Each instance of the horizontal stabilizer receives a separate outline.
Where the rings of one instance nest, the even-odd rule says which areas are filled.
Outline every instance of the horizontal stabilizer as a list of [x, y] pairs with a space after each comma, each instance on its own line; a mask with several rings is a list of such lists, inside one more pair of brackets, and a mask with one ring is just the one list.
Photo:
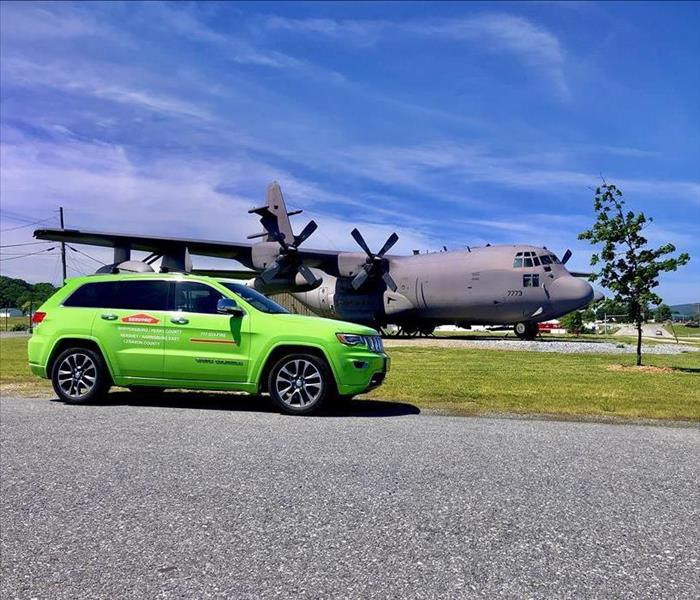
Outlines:
[[253, 214], [253, 213], [261, 215], [265, 213], [269, 213], [272, 214], [267, 205], [265, 205], [260, 207], [249, 209], [248, 212], [249, 214]]

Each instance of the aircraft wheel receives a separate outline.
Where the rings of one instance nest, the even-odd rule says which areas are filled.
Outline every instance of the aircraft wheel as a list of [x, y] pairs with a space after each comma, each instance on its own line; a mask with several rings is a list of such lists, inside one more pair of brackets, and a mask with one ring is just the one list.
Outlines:
[[520, 322], [515, 324], [514, 331], [517, 337], [524, 340], [534, 340], [536, 336], [538, 331], [537, 323]]
[[409, 324], [411, 325], [406, 325], [402, 326], [401, 330], [403, 335], [411, 338], [416, 336], [418, 332], [419, 331], [417, 326], [413, 324]]
[[429, 336], [433, 334], [435, 330], [435, 326], [427, 325], [422, 325], [420, 328], [420, 334], [425, 337]]

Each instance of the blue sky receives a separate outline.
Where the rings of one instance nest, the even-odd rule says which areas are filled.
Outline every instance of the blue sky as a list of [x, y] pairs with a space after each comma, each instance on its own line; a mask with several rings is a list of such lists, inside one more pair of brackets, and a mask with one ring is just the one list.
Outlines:
[[[592, 248], [575, 237], [592, 222], [592, 191], [602, 174], [625, 191], [628, 204], [656, 218], [647, 235], [654, 245], [670, 241], [693, 257], [685, 269], [663, 278], [660, 292], [669, 303], [700, 300], [700, 3], [280, 3], [229, 4], [3, 3], [1, 7], [1, 159], [2, 245], [31, 241], [29, 221], [44, 219], [57, 224], [55, 208], [64, 205], [68, 226], [238, 240], [260, 229], [246, 209], [261, 203], [268, 182], [280, 180], [289, 206], [302, 209], [321, 224], [307, 246], [356, 250], [349, 233], [356, 224], [376, 247], [394, 230], [401, 236], [397, 250], [455, 248], [488, 243], [535, 243], [563, 252], [573, 248], [572, 267], [586, 270]], [[15, 255], [49, 246], [3, 247], [2, 274], [58, 282], [56, 251], [15, 259]], [[70, 273], [87, 272], [97, 264], [71, 251]], [[107, 261], [108, 252], [85, 248], [94, 258]]]

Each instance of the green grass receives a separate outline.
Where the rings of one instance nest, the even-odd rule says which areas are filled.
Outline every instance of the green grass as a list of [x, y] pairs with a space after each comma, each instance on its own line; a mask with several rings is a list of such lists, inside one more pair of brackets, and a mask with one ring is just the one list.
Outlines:
[[[507, 413], [560, 415], [571, 417], [613, 417], [643, 419], [671, 419], [700, 421], [700, 352], [669, 356], [644, 356], [645, 365], [656, 367], [640, 371], [633, 367], [634, 355], [618, 355], [564, 354], [486, 350], [406, 347], [390, 349], [392, 369], [384, 385], [365, 397], [377, 399], [407, 402], [424, 409], [435, 409], [457, 414]], [[27, 338], [0, 338], [0, 390], [4, 393], [52, 395], [50, 382], [31, 376], [26, 361]]]
[[674, 334], [679, 337], [700, 337], [700, 328], [695, 328], [687, 327], [683, 325], [674, 325], [672, 326], [668, 325], [664, 327], [673, 335]]
[[20, 317], [7, 317], [9, 318], [0, 317], [0, 331], [11, 331], [14, 325], [18, 324], [29, 325], [29, 320], [27, 316], [22, 316]]
[[29, 337], [0, 337], [0, 389], [3, 393], [8, 392], [35, 394], [52, 393], [50, 382], [34, 376], [30, 373], [27, 361], [27, 344]]
[[384, 385], [370, 394], [371, 398], [409, 402], [420, 407], [470, 414], [498, 412], [555, 414], [559, 415], [700, 420], [700, 355], [693, 353], [670, 356], [645, 356], [644, 363], [661, 369], [637, 371], [634, 367], [634, 355], [596, 355], [425, 348], [391, 348], [392, 369]]

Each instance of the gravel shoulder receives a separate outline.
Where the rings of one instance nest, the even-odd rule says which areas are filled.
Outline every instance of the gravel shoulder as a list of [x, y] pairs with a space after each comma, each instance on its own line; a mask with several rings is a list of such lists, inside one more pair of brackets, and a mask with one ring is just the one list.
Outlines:
[[[386, 348], [399, 347], [425, 347], [479, 349], [514, 351], [545, 352], [572, 354], [633, 354], [637, 352], [635, 346], [629, 344], [605, 342], [585, 341], [568, 341], [552, 339], [527, 341], [515, 339], [494, 339], [484, 340], [429, 337], [427, 338], [393, 339], [385, 339], [384, 343]], [[699, 352], [700, 348], [696, 346], [671, 343], [644, 345], [643, 351], [645, 354], [672, 355], [688, 352]]]

